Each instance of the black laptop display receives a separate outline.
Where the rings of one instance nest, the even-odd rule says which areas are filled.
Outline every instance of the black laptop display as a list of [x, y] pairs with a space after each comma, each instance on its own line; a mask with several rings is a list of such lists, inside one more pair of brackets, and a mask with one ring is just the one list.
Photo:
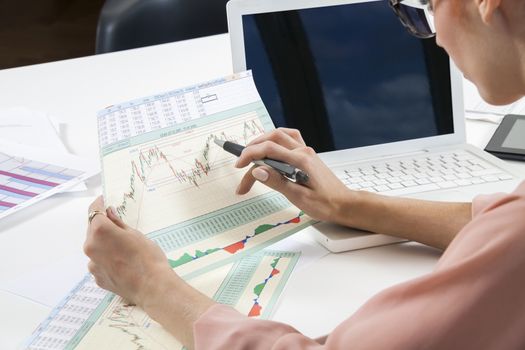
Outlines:
[[357, 4], [250, 15], [243, 15], [244, 41], [247, 68], [253, 70], [256, 84], [276, 126], [282, 126], [300, 129], [307, 143], [320, 152], [338, 150], [454, 133], [449, 60], [445, 52], [437, 46], [434, 39], [417, 39], [407, 33], [389, 7], [386, 1], [377, 1]]

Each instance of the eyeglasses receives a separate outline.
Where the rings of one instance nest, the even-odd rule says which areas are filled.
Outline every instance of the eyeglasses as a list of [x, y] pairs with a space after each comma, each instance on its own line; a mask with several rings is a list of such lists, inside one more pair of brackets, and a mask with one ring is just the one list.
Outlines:
[[430, 38], [435, 36], [435, 32], [433, 20], [433, 12], [432, 5], [430, 0], [388, 0], [390, 6], [398, 17], [405, 28], [413, 35], [422, 39]]

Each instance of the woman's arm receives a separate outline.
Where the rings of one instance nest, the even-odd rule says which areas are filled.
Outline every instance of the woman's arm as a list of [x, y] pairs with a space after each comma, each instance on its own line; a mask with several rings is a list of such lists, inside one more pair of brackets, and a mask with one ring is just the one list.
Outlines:
[[85, 254], [91, 259], [88, 268], [100, 287], [120, 295], [126, 300], [142, 308], [151, 317], [165, 328], [187, 347], [191, 349], [194, 345], [193, 324], [202, 314], [212, 306], [215, 302], [190, 286], [171, 269], [164, 253], [156, 244], [148, 239], [142, 234], [126, 225], [111, 209], [106, 210], [100, 196], [90, 207], [90, 211], [95, 210], [105, 212], [107, 216], [101, 215], [96, 215], [89, 226], [84, 247]]
[[401, 198], [393, 198], [365, 192], [349, 190], [326, 166], [313, 150], [305, 145], [298, 130], [279, 128], [258, 138], [248, 145], [237, 162], [238, 167], [246, 167], [254, 160], [271, 158], [284, 161], [307, 172], [310, 178], [306, 185], [298, 185], [287, 180], [274, 170], [266, 166], [252, 168], [244, 177], [237, 191], [240, 194], [245, 194], [250, 190], [256, 180], [282, 193], [293, 203], [313, 218], [378, 233], [383, 233], [409, 239], [442, 249], [448, 245], [459, 231], [471, 218], [471, 203], [455, 203], [435, 202]]
[[183, 344], [189, 349], [194, 349], [194, 342], [193, 325], [210, 307], [216, 304], [213, 300], [204, 295], [177, 276], [172, 270], [169, 274], [158, 275], [153, 284], [149, 289], [141, 306], [145, 312], [179, 340]]
[[440, 249], [445, 249], [459, 232], [471, 219], [471, 203], [461, 203], [439, 202], [403, 198], [389, 197], [367, 192], [356, 192], [340, 205], [339, 222], [344, 225], [378, 233], [382, 233], [412, 240]]

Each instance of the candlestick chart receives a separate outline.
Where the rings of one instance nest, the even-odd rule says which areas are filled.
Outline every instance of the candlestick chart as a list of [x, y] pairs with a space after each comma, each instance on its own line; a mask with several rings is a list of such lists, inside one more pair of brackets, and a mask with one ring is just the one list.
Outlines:
[[[245, 145], [265, 131], [256, 113], [248, 113], [236, 117], [218, 121], [196, 129], [191, 129], [153, 141], [143, 143], [103, 156], [106, 200], [113, 205], [126, 223], [142, 231], [150, 232], [233, 203], [238, 200], [235, 195], [235, 189], [245, 170], [233, 167], [236, 158], [213, 143], [215, 137]], [[266, 188], [257, 186], [248, 197], [268, 192]]]
[[[251, 74], [247, 72], [231, 78], [221, 79], [166, 93], [111, 106], [99, 115], [99, 134], [105, 204], [116, 208], [118, 214], [128, 225], [141, 231], [164, 251], [172, 269], [190, 284], [219, 303], [230, 305], [249, 317], [269, 318], [300, 253], [268, 251], [264, 248], [311, 224], [312, 220], [283, 196], [260, 183], [256, 183], [247, 195], [237, 196], [235, 190], [247, 170], [234, 167], [235, 157], [213, 143], [216, 138], [245, 145], [274, 126], [256, 90]], [[67, 349], [181, 349], [181, 344], [140, 308], [111, 293], [95, 299], [88, 294], [89, 308], [78, 309], [74, 300], [85, 300], [86, 288], [78, 288], [56, 308], [32, 338], [30, 349], [40, 349], [43, 343]], [[81, 312], [85, 312], [73, 326], [63, 323]]]
[[309, 225], [312, 221], [280, 194], [259, 183], [255, 184], [249, 194], [242, 196], [235, 195], [235, 190], [246, 170], [233, 167], [236, 157], [226, 152], [214, 143], [215, 137], [245, 145], [264, 132], [263, 123], [256, 112], [248, 112], [210, 122], [198, 127], [180, 131], [151, 141], [141, 142], [103, 156], [104, 168], [105, 199], [108, 204], [115, 206], [118, 213], [126, 223], [143, 232], [160, 245], [167, 254], [171, 264], [181, 276], [188, 276], [233, 261], [239, 257], [252, 253]]

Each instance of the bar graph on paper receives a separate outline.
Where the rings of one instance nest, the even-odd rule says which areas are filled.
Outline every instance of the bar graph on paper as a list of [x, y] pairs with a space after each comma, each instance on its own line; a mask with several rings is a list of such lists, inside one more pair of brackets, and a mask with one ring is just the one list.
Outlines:
[[[171, 335], [139, 308], [126, 302], [121, 298], [105, 291], [96, 286], [91, 276], [87, 276], [77, 286], [36, 330], [24, 348], [35, 350], [40, 349], [181, 349], [182, 345]], [[223, 266], [209, 273], [195, 277], [188, 282], [203, 293], [222, 304], [229, 305], [251, 318], [269, 318], [284, 287], [299, 257], [299, 253], [266, 250], [243, 258], [234, 263]]]
[[103, 171], [104, 195], [106, 203], [114, 206], [121, 217], [127, 224], [139, 230], [158, 243], [167, 254], [173, 267], [182, 276], [189, 277], [215, 268], [261, 249], [309, 225], [312, 220], [294, 206], [283, 196], [258, 183], [253, 188], [247, 196], [235, 196], [235, 190], [246, 170], [234, 168], [235, 158], [216, 145], [212, 140], [219, 138], [245, 145], [272, 128], [273, 124], [257, 92], [250, 71], [235, 75], [108, 107], [98, 114], [100, 146]]
[[0, 218], [1, 218], [60, 191], [60, 189], [72, 183], [77, 183], [81, 181], [86, 172], [31, 160], [26, 158], [12, 156], [8, 154], [0, 152]]
[[[267, 251], [262, 249], [311, 224], [312, 220], [280, 194], [257, 183], [247, 196], [235, 196], [235, 190], [245, 171], [234, 168], [235, 158], [216, 146], [213, 141], [215, 137], [246, 144], [274, 126], [257, 92], [250, 71], [235, 75], [108, 107], [97, 115], [105, 202], [115, 207], [124, 222], [140, 230], [163, 249], [172, 268], [193, 286], [220, 303], [230, 305], [249, 317], [269, 318], [299, 256], [299, 253]], [[86, 277], [63, 301], [29, 339], [27, 349], [181, 349], [181, 344], [141, 309], [110, 293], [106, 293], [96, 286], [90, 277]], [[41, 178], [51, 174], [39, 172], [22, 175], [58, 183], [58, 178]], [[66, 169], [52, 169], [56, 173], [74, 175]], [[50, 172], [52, 168], [33, 167]]]

